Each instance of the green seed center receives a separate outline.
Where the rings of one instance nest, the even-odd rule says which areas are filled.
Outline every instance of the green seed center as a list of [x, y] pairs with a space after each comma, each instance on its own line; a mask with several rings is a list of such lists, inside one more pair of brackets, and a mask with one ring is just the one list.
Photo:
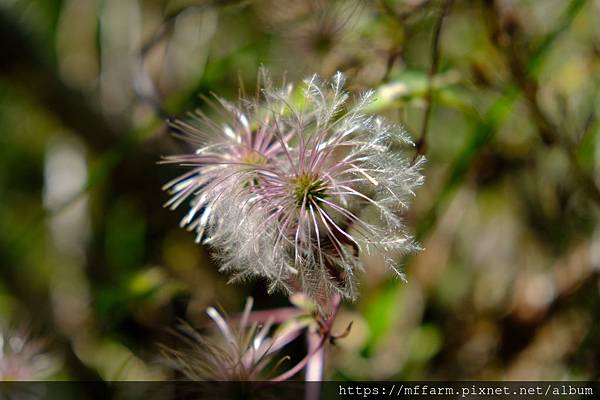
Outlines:
[[304, 174], [292, 179], [293, 191], [294, 199], [298, 208], [302, 207], [304, 202], [308, 203], [315, 200], [325, 198], [327, 195], [325, 182], [317, 176], [309, 174]]

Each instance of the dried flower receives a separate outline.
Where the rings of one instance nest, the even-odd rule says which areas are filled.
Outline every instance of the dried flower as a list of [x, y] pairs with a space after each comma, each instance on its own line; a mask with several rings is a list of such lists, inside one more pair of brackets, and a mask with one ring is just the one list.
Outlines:
[[[169, 364], [188, 379], [195, 381], [248, 381], [265, 379], [269, 376], [268, 368], [276, 353], [293, 340], [300, 335], [305, 326], [296, 320], [292, 319], [283, 324], [271, 335], [274, 323], [271, 319], [261, 326], [255, 321], [251, 321], [251, 313], [253, 302], [252, 298], [248, 298], [243, 312], [239, 319], [233, 322], [229, 322], [213, 307], [207, 308], [207, 313], [216, 326], [216, 334], [210, 335], [203, 335], [192, 327], [186, 324], [182, 326], [177, 336], [184, 342], [185, 348], [180, 351], [163, 346], [163, 352]], [[271, 365], [273, 371], [277, 368]]]
[[[259, 165], [244, 164], [243, 176], [234, 168], [228, 173], [245, 177], [234, 182], [221, 179], [222, 185], [214, 188], [213, 198], [225, 197], [223, 206], [209, 208], [213, 219], [211, 241], [223, 263], [221, 269], [232, 272], [237, 279], [256, 277], [267, 278], [271, 290], [280, 288], [289, 292], [303, 291], [323, 304], [334, 292], [352, 300], [356, 295], [355, 273], [363, 268], [358, 254], [376, 252], [384, 255], [386, 262], [398, 275], [402, 274], [390, 255], [412, 251], [418, 248], [404, 228], [401, 217], [415, 188], [422, 183], [423, 178], [419, 171], [424, 159], [419, 157], [415, 162], [401, 154], [401, 148], [412, 143], [403, 128], [367, 114], [366, 109], [372, 98], [372, 92], [367, 92], [351, 105], [347, 92], [343, 91], [344, 77], [338, 72], [329, 84], [322, 82], [316, 75], [305, 81], [300, 91], [263, 89], [264, 104], [255, 104], [253, 110], [265, 109], [272, 115], [255, 128], [255, 132], [269, 132], [277, 150], [269, 153], [270, 158]], [[290, 93], [300, 93], [301, 101], [293, 104]], [[201, 186], [197, 192], [203, 199], [208, 191]], [[252, 136], [252, 130], [245, 130], [246, 134]]]

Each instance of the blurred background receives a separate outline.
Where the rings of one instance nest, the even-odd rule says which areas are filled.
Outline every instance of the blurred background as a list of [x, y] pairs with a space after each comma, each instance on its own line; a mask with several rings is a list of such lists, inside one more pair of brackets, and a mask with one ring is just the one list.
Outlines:
[[[0, 331], [15, 355], [25, 348], [33, 355], [23, 362], [23, 377], [62, 379], [165, 379], [171, 375], [160, 364], [157, 344], [170, 342], [168, 331], [178, 318], [202, 323], [206, 306], [218, 303], [231, 313], [241, 310], [246, 296], [253, 295], [258, 309], [288, 304], [284, 295], [266, 296], [264, 283], [230, 285], [211, 260], [210, 249], [194, 244], [194, 236], [177, 226], [186, 209], [170, 212], [161, 207], [168, 198], [160, 187], [183, 170], [156, 164], [161, 156], [186, 151], [186, 146], [169, 135], [164, 120], [205, 104], [200, 96], [213, 92], [230, 99], [237, 99], [240, 82], [252, 93], [260, 65], [268, 67], [275, 80], [295, 81], [315, 72], [327, 76], [338, 70], [345, 72], [352, 92], [373, 88], [378, 94], [372, 110], [406, 126], [427, 158], [426, 180], [405, 220], [425, 249], [403, 260], [409, 283], [392, 278], [378, 258], [367, 259], [358, 302], [344, 305], [336, 329], [341, 331], [353, 320], [351, 334], [328, 349], [327, 379], [598, 379], [600, 375], [600, 125], [600, 0], [374, 0], [370, 1], [280, 0], [225, 1], [161, 0], [0, 0]], [[302, 353], [302, 342], [290, 351]]]

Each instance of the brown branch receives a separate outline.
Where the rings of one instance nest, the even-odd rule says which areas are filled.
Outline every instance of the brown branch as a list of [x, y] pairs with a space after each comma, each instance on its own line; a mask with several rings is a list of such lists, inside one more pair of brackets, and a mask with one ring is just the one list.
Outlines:
[[425, 154], [427, 143], [427, 134], [431, 112], [434, 86], [433, 81], [439, 69], [440, 49], [440, 42], [444, 21], [450, 11], [453, 1], [454, 0], [446, 0], [440, 13], [435, 26], [433, 36], [431, 47], [431, 64], [428, 73], [428, 84], [427, 91], [425, 96], [426, 106], [423, 119], [420, 137], [416, 144], [416, 148], [417, 154]]
[[559, 126], [546, 115], [538, 99], [539, 85], [536, 76], [529, 71], [527, 67], [528, 54], [526, 48], [522, 45], [525, 41], [521, 39], [519, 22], [515, 14], [510, 14], [508, 19], [503, 17], [495, 1], [484, 1], [488, 16], [487, 21], [488, 32], [493, 43], [500, 49], [506, 60], [512, 78], [523, 94], [531, 116], [537, 128], [541, 141], [548, 146], [560, 146], [566, 153], [576, 176], [590, 197], [596, 202], [600, 204], [600, 189], [596, 184], [594, 178], [587, 173], [578, 158], [575, 143], [564, 135], [561, 135]]
[[167, 119], [171, 117], [170, 113], [166, 109], [163, 105], [163, 100], [160, 95], [153, 79], [146, 66], [146, 61], [149, 54], [152, 50], [158, 46], [172, 30], [179, 17], [186, 13], [201, 13], [212, 7], [218, 7], [222, 8], [226, 6], [237, 5], [247, 3], [243, 0], [208, 0], [203, 3], [198, 4], [186, 5], [169, 14], [164, 20], [158, 29], [139, 49], [134, 57], [132, 68], [134, 72], [132, 79], [134, 91], [139, 100], [149, 105], [161, 119]]

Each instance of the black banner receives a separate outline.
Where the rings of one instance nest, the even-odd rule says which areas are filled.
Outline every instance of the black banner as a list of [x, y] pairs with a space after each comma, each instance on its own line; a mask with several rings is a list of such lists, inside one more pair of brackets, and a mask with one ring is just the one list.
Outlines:
[[26, 400], [45, 399], [97, 399], [146, 400], [171, 399], [175, 400], [194, 399], [282, 399], [286, 400], [351, 399], [433, 398], [446, 399], [509, 399], [550, 398], [595, 399], [600, 398], [600, 381], [590, 382], [545, 381], [509, 382], [502, 381], [452, 382], [430, 381], [380, 382], [371, 381], [365, 382], [333, 381], [321, 382], [284, 382], [280, 383], [260, 382], [188, 382], [184, 381], [148, 382], [70, 382], [64, 381], [42, 382], [21, 382], [0, 382], [0, 399], [22, 399]]

